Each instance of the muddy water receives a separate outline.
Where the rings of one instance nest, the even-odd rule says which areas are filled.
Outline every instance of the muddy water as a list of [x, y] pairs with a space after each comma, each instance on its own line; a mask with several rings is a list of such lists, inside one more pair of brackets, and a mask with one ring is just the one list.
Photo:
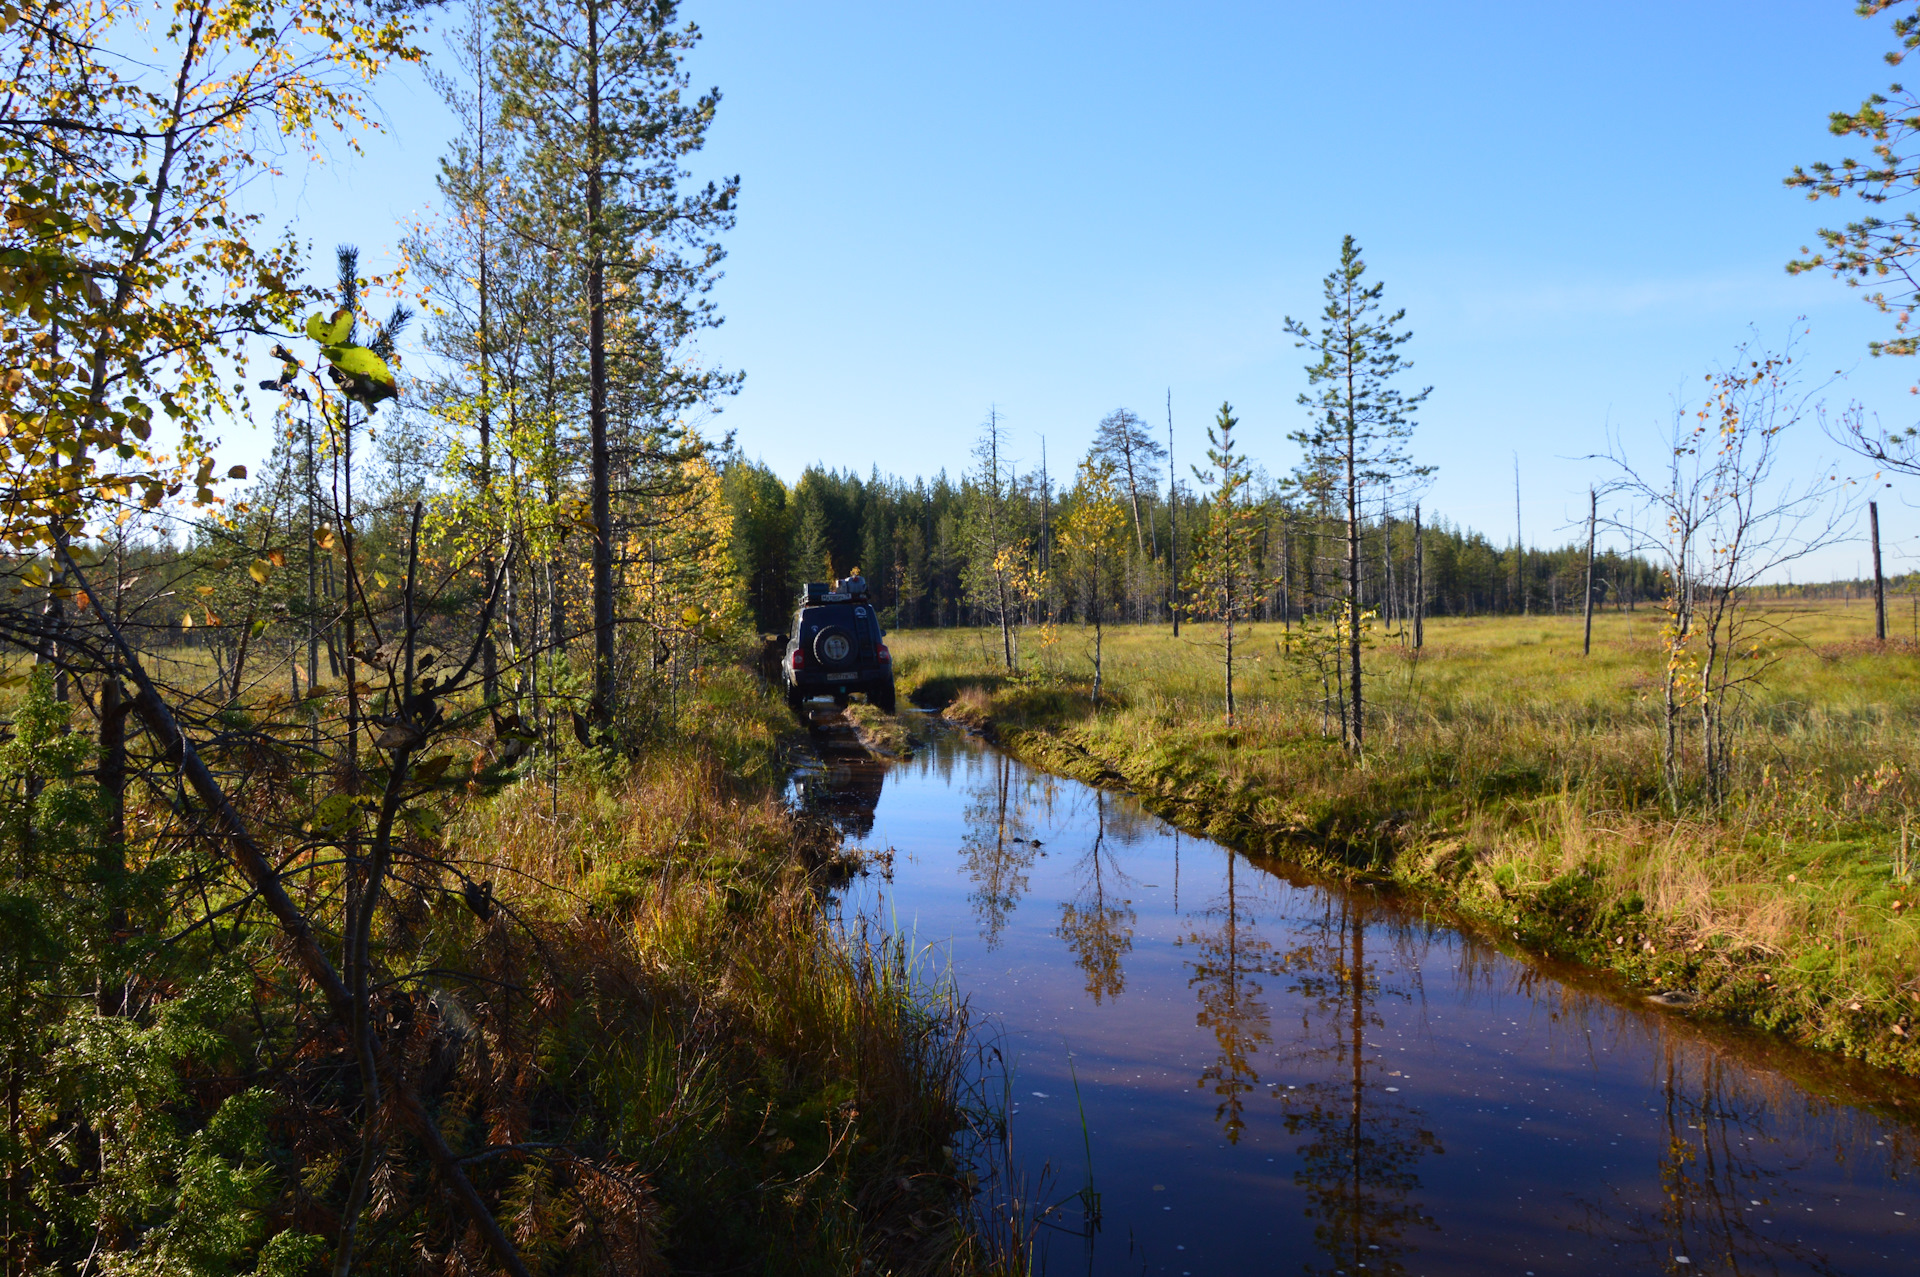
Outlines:
[[1327, 886], [1177, 832], [1126, 798], [1037, 772], [958, 734], [944, 733], [910, 762], [886, 767], [834, 752], [795, 779], [800, 799], [826, 809], [858, 845], [892, 854], [891, 867], [855, 881], [841, 907], [914, 935], [994, 1029], [1013, 1070], [1009, 1131], [1031, 1194], [1058, 1202], [1088, 1185], [1098, 1194], [1100, 1222], [1083, 1237], [1078, 1202], [1041, 1231], [1049, 1271], [1187, 1276], [1260, 1272], [1347, 1274], [1920, 1274], [1920, 1087], [1688, 1022], [1582, 973], [1549, 969], [1375, 892]]

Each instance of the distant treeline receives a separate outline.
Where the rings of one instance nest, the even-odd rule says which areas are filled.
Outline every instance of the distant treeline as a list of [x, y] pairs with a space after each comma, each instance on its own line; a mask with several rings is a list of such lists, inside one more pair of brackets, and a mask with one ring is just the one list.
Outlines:
[[[972, 474], [953, 480], [944, 471], [928, 481], [811, 467], [790, 487], [764, 464], [735, 455], [723, 467], [723, 488], [732, 516], [732, 550], [756, 624], [769, 633], [786, 626], [801, 582], [842, 577], [858, 566], [870, 582], [885, 620], [895, 629], [989, 623], [970, 582], [969, 561], [982, 543], [973, 526], [988, 497]], [[1585, 540], [1555, 548], [1501, 546], [1428, 511], [1423, 519], [1417, 555], [1412, 504], [1376, 511], [1364, 527], [1362, 602], [1390, 623], [1410, 616], [1417, 589], [1429, 616], [1580, 611], [1587, 572]], [[1262, 517], [1258, 569], [1266, 587], [1257, 612], [1261, 619], [1294, 619], [1328, 609], [1343, 595], [1338, 566], [1346, 544], [1343, 522], [1269, 482], [1252, 498]], [[1172, 586], [1207, 518], [1208, 502], [1183, 483], [1171, 502], [1166, 489], [1121, 491], [1128, 507], [1121, 618], [1133, 621], [1167, 620], [1180, 599]], [[1023, 543], [1034, 577], [1029, 619], [1080, 620], [1072, 593], [1056, 586], [1049, 571], [1058, 527], [1077, 499], [1076, 489], [1038, 472], [1015, 478], [1003, 491], [997, 509]], [[1595, 605], [1628, 607], [1663, 597], [1659, 570], [1647, 559], [1602, 549], [1593, 565]]]

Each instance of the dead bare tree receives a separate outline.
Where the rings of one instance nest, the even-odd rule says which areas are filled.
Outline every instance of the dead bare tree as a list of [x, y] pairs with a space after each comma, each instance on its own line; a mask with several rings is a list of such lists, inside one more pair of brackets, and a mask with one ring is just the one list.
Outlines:
[[1153, 553], [1157, 559], [1157, 528], [1143, 525], [1139, 495], [1144, 487], [1151, 495], [1157, 486], [1158, 461], [1168, 456], [1148, 432], [1144, 421], [1128, 409], [1120, 408], [1108, 413], [1096, 427], [1092, 454], [1112, 465], [1126, 486], [1136, 537], [1136, 552], [1145, 555], [1148, 549], [1147, 538], [1150, 533], [1155, 542]]
[[1631, 548], [1661, 561], [1668, 584], [1662, 682], [1662, 773], [1669, 801], [1677, 810], [1683, 800], [1686, 719], [1697, 720], [1701, 777], [1709, 803], [1719, 805], [1729, 794], [1738, 706], [1759, 689], [1776, 660], [1780, 622], [1756, 606], [1752, 587], [1843, 536], [1854, 513], [1841, 481], [1823, 465], [1802, 481], [1779, 476], [1783, 435], [1818, 411], [1812, 393], [1800, 389], [1790, 350], [1772, 354], [1742, 344], [1729, 368], [1707, 377], [1711, 392], [1701, 405], [1677, 409], [1657, 469], [1640, 465], [1616, 439], [1602, 457], [1616, 475], [1601, 491], [1627, 505], [1596, 519], [1625, 538]]

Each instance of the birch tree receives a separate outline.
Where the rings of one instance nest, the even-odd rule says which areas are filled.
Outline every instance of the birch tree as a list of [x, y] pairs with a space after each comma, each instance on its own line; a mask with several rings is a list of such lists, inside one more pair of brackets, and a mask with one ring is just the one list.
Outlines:
[[1709, 394], [1699, 407], [1678, 412], [1649, 467], [1618, 443], [1602, 458], [1616, 475], [1602, 493], [1625, 500], [1626, 507], [1599, 518], [1637, 551], [1657, 557], [1665, 575], [1661, 728], [1662, 773], [1670, 805], [1679, 808], [1685, 787], [1684, 739], [1690, 719], [1698, 729], [1700, 772], [1709, 802], [1718, 805], [1730, 794], [1739, 704], [1760, 687], [1778, 656], [1766, 641], [1778, 627], [1751, 603], [1752, 587], [1839, 538], [1854, 512], [1837, 477], [1824, 466], [1801, 470], [1801, 479], [1780, 476], [1783, 436], [1815, 412], [1811, 395], [1800, 387], [1790, 354], [1773, 354], [1742, 346], [1729, 368], [1707, 377]]
[[[304, 157], [365, 124], [367, 87], [386, 65], [419, 56], [406, 10], [365, 0], [296, 0], [292, 3], [35, 0], [0, 9], [0, 330], [0, 545], [15, 554], [49, 547], [104, 512], [136, 501], [151, 509], [182, 490], [209, 506], [217, 481], [208, 438], [215, 422], [241, 410], [230, 377], [255, 332], [283, 330], [307, 297], [292, 240], [261, 242], [259, 215], [240, 212], [236, 199], [251, 182], [272, 175], [289, 150]], [[169, 459], [151, 443], [157, 420], [178, 436]], [[153, 52], [136, 61], [119, 55], [136, 30]]]
[[1078, 467], [1070, 512], [1060, 521], [1058, 562], [1071, 600], [1079, 604], [1094, 632], [1092, 702], [1099, 706], [1103, 682], [1103, 634], [1108, 602], [1114, 592], [1115, 560], [1121, 549], [1125, 512], [1119, 501], [1112, 464], [1096, 454], [1090, 454]]

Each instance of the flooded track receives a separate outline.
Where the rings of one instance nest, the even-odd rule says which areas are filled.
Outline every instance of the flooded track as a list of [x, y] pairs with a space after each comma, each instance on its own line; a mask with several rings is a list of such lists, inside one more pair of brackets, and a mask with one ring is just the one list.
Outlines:
[[1175, 831], [1127, 798], [1035, 771], [961, 734], [942, 730], [911, 761], [889, 765], [832, 750], [795, 777], [796, 800], [827, 813], [856, 845], [892, 853], [890, 868], [853, 881], [840, 908], [910, 934], [954, 980], [1014, 1068], [1009, 1129], [1028, 1178], [1050, 1170], [1048, 1201], [1066, 1198], [1092, 1179], [1102, 1218], [1090, 1237], [1045, 1233], [1048, 1271], [1186, 1276], [1247, 1273], [1532, 1275], [1605, 1273], [1920, 1274], [1920, 1086], [1681, 1018], [1597, 977], [1526, 962], [1390, 896], [1318, 882]]

